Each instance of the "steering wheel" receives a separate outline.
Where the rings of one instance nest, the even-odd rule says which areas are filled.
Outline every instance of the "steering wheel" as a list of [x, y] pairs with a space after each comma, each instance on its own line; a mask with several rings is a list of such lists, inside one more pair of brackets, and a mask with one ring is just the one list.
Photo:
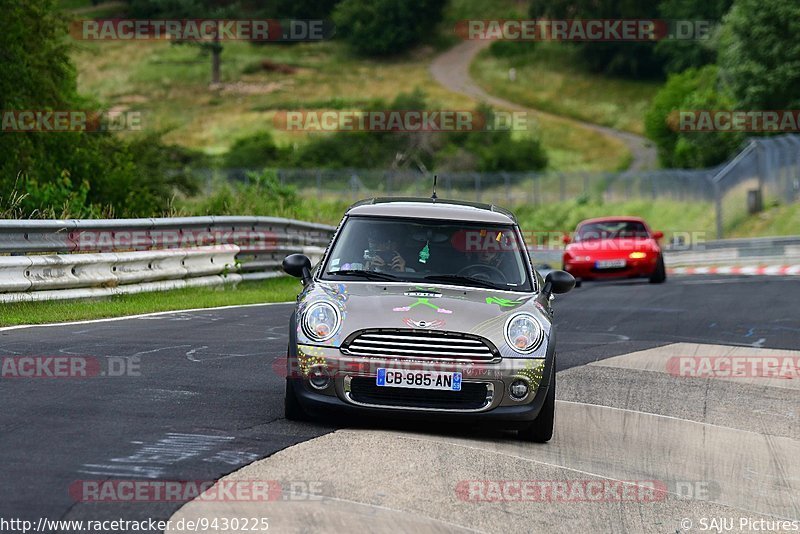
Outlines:
[[476, 263], [465, 267], [458, 271], [456, 275], [463, 276], [468, 276], [490, 282], [494, 282], [498, 279], [492, 277], [493, 274], [497, 276], [503, 283], [507, 283], [507, 278], [499, 268], [491, 265]]

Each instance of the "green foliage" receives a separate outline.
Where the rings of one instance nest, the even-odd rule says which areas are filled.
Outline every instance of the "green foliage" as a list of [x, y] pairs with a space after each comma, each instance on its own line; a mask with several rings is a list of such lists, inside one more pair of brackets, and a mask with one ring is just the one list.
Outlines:
[[272, 0], [265, 8], [267, 16], [275, 18], [319, 19], [324, 19], [329, 18], [335, 6], [341, 0]]
[[719, 88], [718, 71], [717, 66], [707, 66], [701, 69], [690, 69], [680, 74], [671, 75], [665, 85], [654, 98], [645, 118], [645, 127], [648, 137], [656, 143], [661, 163], [665, 166], [682, 168], [711, 166], [722, 162], [735, 153], [743, 140], [743, 135], [738, 132], [679, 132], [678, 113], [682, 111], [731, 109], [734, 104], [733, 99]]
[[[458, 132], [337, 132], [332, 134], [315, 136], [295, 151], [289, 160], [291, 166], [305, 168], [411, 168], [417, 170], [428, 170], [436, 168], [447, 170], [511, 171], [535, 170], [544, 168], [547, 163], [547, 156], [538, 139], [529, 138], [513, 139], [511, 131], [505, 130]], [[387, 108], [393, 110], [430, 110], [431, 106], [423, 92], [416, 90], [410, 93], [401, 93]], [[476, 112], [485, 118], [487, 124], [493, 124], [494, 114], [489, 106], [480, 106]]]
[[260, 168], [279, 165], [284, 156], [282, 152], [276, 145], [270, 132], [265, 131], [246, 137], [241, 138], [235, 141], [225, 156], [224, 161], [224, 167], [229, 169], [250, 168]]
[[[694, 67], [699, 67], [716, 62], [717, 53], [715, 47], [714, 28], [709, 28], [712, 32], [709, 39], [673, 40], [662, 40], [656, 44], [656, 54], [663, 59], [665, 72], [670, 73], [676, 73]], [[708, 21], [712, 24], [719, 24], [732, 5], [733, 0], [707, 0], [700, 2], [696, 0], [661, 0], [659, 7], [659, 12], [663, 20]]]
[[56, 12], [54, 0], [27, 0], [23, 2], [3, 2], [3, 15], [0, 22], [0, 109], [39, 109], [43, 107], [54, 109], [70, 104], [77, 98], [75, 82], [76, 73], [69, 60], [68, 51], [63, 42], [63, 38], [66, 33], [66, 20]]
[[498, 58], [523, 58], [526, 56], [533, 54], [536, 48], [536, 41], [511, 41], [499, 40], [491, 43], [489, 50], [491, 55]]
[[369, 56], [385, 56], [403, 53], [429, 36], [434, 28], [441, 20], [445, 0], [343, 0], [334, 8], [333, 17], [337, 33], [356, 53]]
[[759, 110], [796, 109], [800, 106], [800, 39], [800, 3], [796, 0], [737, 0], [726, 19], [720, 44], [720, 63], [723, 78], [729, 86], [741, 109]]
[[[19, 217], [46, 216], [94, 217], [101, 213], [122, 216], [158, 216], [165, 210], [176, 192], [191, 194], [198, 191], [186, 168], [196, 157], [190, 151], [162, 145], [156, 133], [126, 142], [106, 132], [8, 132], [0, 135], [0, 194], [6, 200], [0, 211]], [[74, 70], [69, 61], [65, 41], [66, 27], [52, 0], [30, 0], [15, 3], [6, 10], [0, 24], [0, 47], [3, 57], [0, 67], [0, 110], [93, 110], [97, 104], [77, 94]], [[33, 31], [37, 39], [29, 38]]]
[[[587, 65], [592, 71], [627, 77], [658, 77], [662, 75], [663, 64], [661, 59], [656, 55], [652, 43], [640, 42], [608, 41], [604, 42], [593, 41], [573, 44], [579, 48]], [[633, 19], [654, 18], [657, 12], [650, 3], [636, 0], [532, 0], [529, 13], [532, 18], [578, 19]]]
[[265, 171], [260, 174], [248, 173], [246, 182], [236, 182], [220, 184], [214, 192], [201, 198], [185, 202], [183, 207], [194, 215], [240, 215], [245, 214], [252, 215], [293, 217], [302, 210], [302, 201], [293, 186], [282, 185], [273, 171]]

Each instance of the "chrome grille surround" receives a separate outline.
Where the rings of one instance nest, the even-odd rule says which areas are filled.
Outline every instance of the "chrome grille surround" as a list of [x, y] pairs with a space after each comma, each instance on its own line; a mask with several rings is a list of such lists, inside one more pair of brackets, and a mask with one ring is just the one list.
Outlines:
[[354, 332], [341, 344], [340, 351], [344, 354], [353, 356], [373, 358], [426, 359], [439, 361], [494, 362], [500, 359], [499, 351], [491, 342], [479, 336], [465, 333], [415, 329], [367, 329]]

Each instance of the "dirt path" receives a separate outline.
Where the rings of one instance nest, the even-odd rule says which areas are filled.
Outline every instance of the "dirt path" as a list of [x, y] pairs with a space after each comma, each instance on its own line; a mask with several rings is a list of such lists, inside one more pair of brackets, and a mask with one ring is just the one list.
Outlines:
[[470, 76], [469, 67], [472, 61], [481, 50], [489, 45], [491, 41], [472, 40], [463, 42], [436, 57], [430, 66], [431, 75], [441, 84], [452, 91], [467, 95], [477, 100], [484, 101], [492, 105], [512, 110], [531, 112], [543, 117], [548, 117], [569, 122], [583, 128], [616, 138], [624, 142], [631, 152], [632, 158], [628, 171], [651, 169], [656, 167], [656, 149], [646, 145], [647, 139], [635, 134], [569, 118], [526, 107], [492, 95], [483, 90]]

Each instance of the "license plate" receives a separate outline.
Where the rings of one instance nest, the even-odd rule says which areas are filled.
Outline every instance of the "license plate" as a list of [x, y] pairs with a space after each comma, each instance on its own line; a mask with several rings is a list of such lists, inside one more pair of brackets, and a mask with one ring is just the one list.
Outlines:
[[376, 386], [440, 390], [457, 391], [461, 391], [462, 377], [462, 373], [451, 372], [414, 371], [396, 370], [383, 368], [377, 369]]
[[626, 266], [626, 260], [622, 259], [616, 259], [614, 260], [600, 260], [596, 262], [596, 268], [600, 269], [621, 268]]

